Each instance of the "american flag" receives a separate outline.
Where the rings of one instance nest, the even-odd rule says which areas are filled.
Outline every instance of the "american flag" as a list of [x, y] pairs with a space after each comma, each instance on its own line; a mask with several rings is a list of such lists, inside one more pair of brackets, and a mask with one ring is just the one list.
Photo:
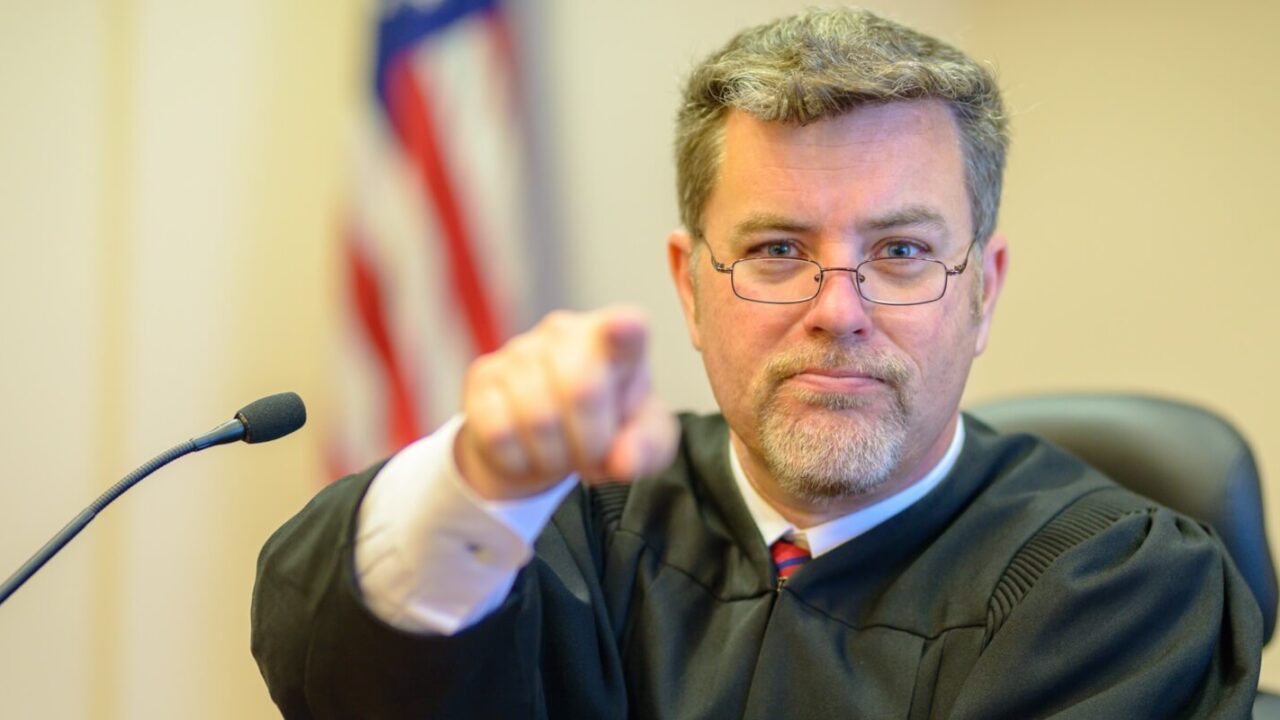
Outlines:
[[347, 309], [340, 350], [341, 438], [333, 447], [332, 471], [345, 473], [392, 452], [429, 431], [459, 409], [460, 388], [466, 364], [478, 354], [489, 352], [558, 301], [557, 261], [545, 184], [540, 181], [523, 81], [529, 77], [514, 38], [511, 10], [497, 0], [401, 0], [380, 2], [373, 81], [356, 137], [352, 201], [342, 237]]

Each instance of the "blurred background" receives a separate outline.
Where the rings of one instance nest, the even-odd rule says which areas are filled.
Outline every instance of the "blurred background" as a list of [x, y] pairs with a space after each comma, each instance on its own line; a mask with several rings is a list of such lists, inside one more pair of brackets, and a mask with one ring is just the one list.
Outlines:
[[[271, 445], [230, 447], [187, 458], [131, 491], [0, 609], [0, 693], [6, 718], [268, 718], [276, 715], [249, 652], [249, 601], [258, 547], [334, 474], [375, 460], [403, 437], [427, 430], [451, 411], [466, 356], [526, 327], [548, 308], [632, 302], [652, 311], [657, 385], [673, 407], [714, 407], [665, 273], [664, 238], [677, 221], [670, 144], [679, 83], [690, 66], [741, 28], [812, 4], [779, 0], [619, 3], [560, 0], [512, 2], [499, 18], [459, 24], [413, 61], [419, 83], [374, 82], [380, 38], [395, 41], [387, 20], [399, 12], [429, 13], [453, 3], [136, 0], [0, 2], [0, 398], [4, 480], [0, 485], [0, 576], [6, 576], [108, 485], [165, 448], [210, 428], [259, 395], [291, 388], [307, 399], [311, 420], [301, 433]], [[968, 403], [1030, 392], [1103, 389], [1153, 392], [1207, 405], [1237, 423], [1254, 443], [1264, 478], [1280, 469], [1275, 217], [1280, 162], [1278, 4], [1243, 0], [1080, 3], [901, 0], [866, 4], [992, 62], [1012, 108], [1014, 140], [1000, 225], [1011, 241], [1011, 273], [989, 349], [969, 383]], [[1262, 684], [1280, 689], [1280, 659], [1266, 656]], [[402, 104], [415, 86], [428, 110], [419, 116]], [[1269, 482], [1266, 499], [1274, 538], [1278, 488]], [[452, 179], [437, 174], [441, 152], [458, 166]], [[455, 248], [435, 256], [428, 241]]]

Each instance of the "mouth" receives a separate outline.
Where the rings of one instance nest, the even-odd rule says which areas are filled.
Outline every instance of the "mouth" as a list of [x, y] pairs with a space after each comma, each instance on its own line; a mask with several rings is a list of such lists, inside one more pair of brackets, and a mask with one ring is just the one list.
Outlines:
[[806, 390], [822, 393], [859, 394], [884, 388], [886, 384], [883, 379], [864, 372], [850, 369], [828, 368], [807, 368], [788, 377], [785, 381]]

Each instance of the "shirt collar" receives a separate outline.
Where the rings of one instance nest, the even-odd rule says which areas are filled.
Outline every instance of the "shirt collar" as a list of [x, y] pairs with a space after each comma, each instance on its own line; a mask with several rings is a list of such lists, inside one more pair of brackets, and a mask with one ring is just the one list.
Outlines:
[[790, 541], [808, 549], [813, 557], [817, 557], [861, 535], [906, 509], [925, 496], [942, 481], [955, 465], [963, 445], [965, 433], [963, 415], [958, 419], [952, 440], [945, 454], [935, 466], [918, 481], [895, 494], [845, 515], [809, 528], [796, 528], [759, 494], [747, 479], [731, 440], [729, 444], [729, 460], [735, 483], [767, 547], [785, 536]]

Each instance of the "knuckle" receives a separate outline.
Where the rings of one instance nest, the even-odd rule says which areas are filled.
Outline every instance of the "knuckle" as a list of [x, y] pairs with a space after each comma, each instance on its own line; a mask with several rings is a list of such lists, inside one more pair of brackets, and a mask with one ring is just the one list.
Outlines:
[[502, 363], [501, 357], [496, 352], [477, 357], [467, 366], [464, 377], [464, 387], [476, 387], [490, 382], [497, 375]]
[[561, 427], [561, 415], [551, 407], [538, 407], [529, 410], [521, 420], [532, 436], [543, 438], [559, 434]]
[[571, 343], [577, 338], [582, 337], [585, 332], [584, 316], [576, 312], [565, 310], [556, 310], [547, 314], [539, 324], [536, 330], [538, 334], [549, 342], [555, 343], [557, 349], [562, 349], [566, 343]]
[[465, 375], [466, 379], [470, 381], [476, 379], [484, 374], [493, 363], [491, 355], [483, 355], [474, 359], [466, 368]]
[[556, 331], [562, 330], [570, 326], [574, 323], [575, 315], [569, 311], [561, 309], [556, 309], [546, 314], [539, 325], [547, 330]]
[[482, 447], [495, 448], [512, 445], [518, 441], [518, 433], [515, 425], [509, 422], [498, 420], [477, 418], [472, 427], [475, 438]]
[[499, 352], [506, 357], [524, 357], [529, 355], [536, 348], [538, 343], [533, 333], [524, 333], [514, 337], [506, 343]]
[[587, 381], [585, 382], [576, 382], [567, 387], [564, 392], [566, 403], [577, 410], [592, 410], [597, 409], [604, 405], [608, 397], [608, 391], [604, 383]]

